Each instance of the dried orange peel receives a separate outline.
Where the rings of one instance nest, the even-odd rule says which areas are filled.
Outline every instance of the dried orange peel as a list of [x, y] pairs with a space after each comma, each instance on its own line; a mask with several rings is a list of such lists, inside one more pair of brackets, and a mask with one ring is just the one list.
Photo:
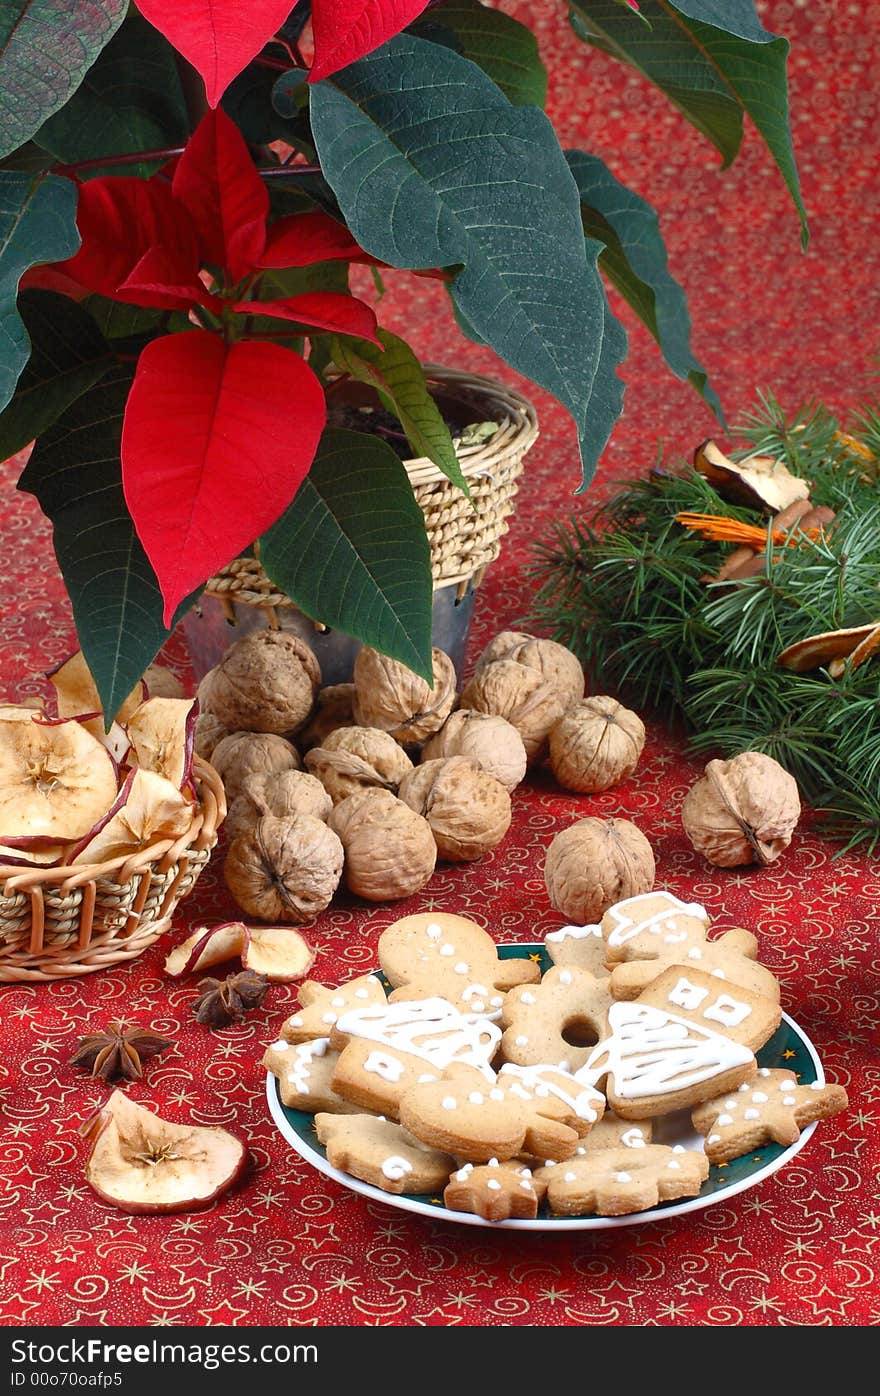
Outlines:
[[789, 646], [777, 656], [776, 664], [795, 672], [807, 672], [820, 668], [827, 668], [832, 677], [839, 678], [848, 667], [853, 672], [880, 650], [880, 620], [857, 627], [844, 628], [833, 631], [819, 633], [805, 638]]

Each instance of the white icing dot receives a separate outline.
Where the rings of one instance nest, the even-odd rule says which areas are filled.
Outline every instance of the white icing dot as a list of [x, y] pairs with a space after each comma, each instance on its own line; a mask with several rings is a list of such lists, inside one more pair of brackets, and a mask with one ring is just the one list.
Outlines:
[[441, 1103], [443, 1108], [447, 1110], [453, 1110], [457, 1108], [457, 1103], [456, 1098], [449, 1096], [443, 1098]]
[[545, 1167], [552, 1167], [556, 1166], [557, 1161], [552, 1159], [545, 1159]]
[[790, 1079], [786, 1079], [779, 1082], [779, 1089], [782, 1091], [790, 1091], [796, 1089], [796, 1081]]
[[284, 1052], [290, 1049], [290, 1044], [283, 1040], [278, 1040], [272, 1044], [271, 1050]]
[[494, 1179], [488, 1179], [487, 1182], [487, 1188], [493, 1190], [501, 1190], [502, 1184], [498, 1180]]
[[528, 991], [524, 991], [519, 997], [520, 1002], [527, 1005], [532, 1005], [536, 1002], [534, 994]]
[[695, 960], [698, 960], [702, 958], [702, 952], [699, 947], [693, 946], [688, 952], [688, 958]]
[[792, 1096], [784, 1096], [782, 1101], [783, 1105], [788, 1106], [796, 1106], [796, 1098]]
[[708, 1138], [707, 1142], [710, 1144], [720, 1142], [720, 1135], [716, 1134], [711, 1134]]
[[436, 923], [430, 923], [426, 928], [426, 936], [432, 941], [438, 941], [442, 936], [442, 927]]
[[569, 1183], [577, 1181], [577, 1174], [571, 1171], [569, 1171], [564, 1174], [564, 1181]]
[[711, 971], [712, 976], [722, 979], [726, 979], [726, 976], [723, 970], [719, 968], [716, 968]]
[[491, 1168], [496, 1168], [500, 1167], [499, 1161], [497, 1157], [493, 1157], [488, 1160], [487, 1166]]
[[461, 1181], [465, 1181], [468, 1176], [468, 1168], [463, 1168], [456, 1173], [456, 1180]]
[[730, 1100], [725, 1101], [725, 1108], [729, 1110], [736, 1108], [736, 1102], [732, 1099], [728, 1099]]
[[467, 962], [459, 961], [453, 967], [455, 973], [461, 975], [467, 974], [469, 970], [469, 966]]
[[515, 1045], [519, 1046], [523, 1046], [527, 1045], [528, 1041], [528, 1037], [524, 1035], [518, 1035], [515, 1039]]
[[570, 1073], [570, 1063], [566, 1060], [564, 1060], [559, 1063], [558, 1069], [562, 1072], [568, 1074]]
[[686, 1148], [682, 1145], [678, 1144], [673, 1146], [673, 1153], [684, 1153]]
[[489, 1093], [489, 1099], [495, 1101], [503, 1101], [505, 1098], [504, 1092], [494, 1087]]
[[621, 1171], [616, 1173], [614, 1176], [617, 1183], [627, 1183], [633, 1180], [629, 1173]]
[[535, 1093], [536, 1097], [545, 1098], [549, 1097], [550, 1091], [546, 1085], [538, 1084], [535, 1088]]
[[393, 1181], [398, 1181], [408, 1173], [412, 1172], [412, 1164], [405, 1159], [399, 1156], [391, 1156], [382, 1163], [382, 1172], [384, 1176]]
[[747, 1083], [742, 1083], [738, 1088], [738, 1093], [743, 1093], [747, 1092], [750, 1088]]
[[419, 1075], [418, 1080], [418, 1084], [430, 1082], [436, 1079], [432, 1074], [426, 1074], [428, 1073]]
[[484, 1100], [484, 1096], [478, 1091], [469, 1092], [468, 1101], [473, 1104], [478, 1105], [482, 1104]]
[[502, 1006], [503, 1000], [502, 995], [493, 995], [490, 1000], [490, 1005], [494, 1007]]
[[332, 1025], [336, 1023], [338, 1015], [331, 1011], [329, 1011], [322, 1015], [321, 1021]]
[[345, 1006], [345, 998], [341, 996], [337, 996], [331, 999], [331, 1005], [334, 1007], [341, 1007]]
[[527, 1179], [525, 1179], [520, 1182], [520, 1187], [525, 1190], [531, 1193], [533, 1192], [533, 1188], [531, 1182]]
[[681, 1165], [677, 1160], [673, 1159], [668, 1161], [667, 1166], [669, 1169], [676, 1170], [680, 1170]]
[[302, 1018], [299, 1014], [288, 1018], [288, 1025], [295, 1028], [302, 1026]]
[[578, 1146], [576, 1149], [576, 1154], [580, 1156], [585, 1156], [588, 1150], [583, 1146]]
[[770, 1069], [765, 1067], [763, 1068], [759, 1068], [759, 1075], [766, 1077], [770, 1075]]
[[566, 985], [571, 985], [573, 977], [570, 971], [564, 969], [560, 974], [559, 979], [561, 984]]
[[818, 1081], [810, 1082], [810, 1090], [818, 1091], [823, 1089], [823, 1083]]
[[749, 1108], [744, 1111], [744, 1119], [750, 1120], [760, 1119], [760, 1113], [757, 1109]]
[[455, 952], [455, 947], [448, 943], [441, 946], [439, 952], [441, 956], [447, 957], [452, 956]]
[[757, 1091], [752, 1093], [751, 1099], [754, 1103], [759, 1104], [767, 1103], [768, 1097], [765, 1093]]
[[369, 991], [365, 987], [361, 987], [355, 991], [355, 997], [359, 999], [367, 999], [369, 996]]
[[733, 1118], [730, 1114], [724, 1113], [718, 1116], [715, 1123], [719, 1126], [727, 1126], [733, 1124]]
[[521, 1177], [526, 1178], [531, 1178], [532, 1174], [531, 1169], [527, 1167], [524, 1167], [519, 1170]]
[[484, 1011], [485, 1007], [485, 1003], [481, 1000], [471, 1000], [471, 1007], [473, 1011], [479, 1013]]

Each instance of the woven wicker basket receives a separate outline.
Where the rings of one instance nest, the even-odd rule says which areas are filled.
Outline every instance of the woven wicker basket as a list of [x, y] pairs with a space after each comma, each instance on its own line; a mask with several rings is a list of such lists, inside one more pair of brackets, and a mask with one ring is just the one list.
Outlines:
[[222, 784], [212, 766], [197, 757], [193, 766], [198, 802], [188, 831], [174, 840], [166, 838], [128, 857], [97, 864], [34, 869], [0, 865], [0, 981], [26, 983], [68, 978], [91, 973], [137, 957], [167, 929], [176, 906], [188, 894], [210, 857], [227, 806]]
[[[503, 536], [507, 533], [526, 453], [539, 435], [534, 407], [517, 392], [485, 376], [431, 366], [426, 368], [426, 377], [435, 394], [448, 397], [475, 422], [494, 421], [500, 427], [485, 445], [456, 446], [457, 457], [472, 494], [471, 503], [427, 457], [404, 461], [417, 500], [423, 512], [429, 540], [434, 588], [456, 586], [462, 595], [469, 583], [477, 586], [488, 564], [498, 556]], [[206, 592], [226, 602], [232, 619], [232, 602], [263, 608], [271, 625], [273, 608], [293, 605], [289, 598], [273, 586], [255, 557], [243, 557], [235, 560], [207, 582]]]

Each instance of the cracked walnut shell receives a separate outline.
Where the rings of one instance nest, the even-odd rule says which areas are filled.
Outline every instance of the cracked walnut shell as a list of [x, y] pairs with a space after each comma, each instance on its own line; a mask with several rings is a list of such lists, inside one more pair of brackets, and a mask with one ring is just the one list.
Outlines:
[[298, 770], [301, 766], [299, 755], [294, 746], [279, 735], [245, 731], [232, 733], [217, 744], [212, 751], [211, 762], [223, 782], [228, 805], [241, 794], [245, 779], [253, 775], [277, 775], [286, 770]]
[[655, 861], [650, 842], [630, 820], [589, 817], [578, 821], [556, 835], [547, 849], [544, 868], [545, 883], [551, 904], [557, 912], [574, 926], [596, 925], [610, 907], [620, 901], [652, 890], [655, 876]]
[[502, 784], [463, 755], [429, 760], [416, 767], [400, 783], [400, 799], [425, 818], [432, 829], [439, 858], [452, 862], [474, 861], [496, 846], [504, 837], [511, 823], [511, 803], [509, 794]]
[[299, 925], [311, 923], [329, 904], [339, 883], [343, 865], [343, 848], [339, 837], [322, 821], [309, 815], [286, 817], [262, 816], [252, 829], [231, 842], [224, 864], [224, 876], [228, 889], [242, 910], [258, 919], [272, 924], [289, 923]]
[[583, 698], [585, 685], [583, 668], [576, 656], [565, 646], [553, 640], [533, 636], [522, 632], [502, 631], [486, 647], [477, 662], [475, 672], [478, 673], [488, 665], [502, 659], [512, 660], [536, 671], [559, 693], [564, 709]]
[[303, 771], [291, 769], [268, 775], [250, 775], [243, 781], [241, 793], [231, 802], [224, 825], [227, 837], [230, 841], [248, 830], [264, 815], [286, 818], [299, 814], [308, 814], [325, 822], [332, 808], [332, 800], [318, 778]]
[[501, 783], [508, 791], [512, 791], [524, 778], [527, 766], [527, 757], [523, 741], [515, 727], [503, 717], [467, 709], [461, 708], [452, 712], [441, 730], [424, 745], [421, 755], [422, 761], [454, 756], [465, 756]]
[[633, 772], [644, 747], [645, 729], [639, 716], [609, 696], [595, 695], [582, 700], [568, 709], [551, 730], [549, 741], [550, 764], [557, 781], [563, 788], [580, 793], [598, 793], [613, 787]]
[[322, 679], [316, 656], [306, 643], [291, 633], [281, 630], [264, 629], [256, 631], [235, 642], [199, 688], [205, 707], [231, 730], [283, 734], [297, 731], [309, 718]]
[[775, 759], [759, 752], [744, 752], [728, 761], [712, 760], [705, 766], [705, 774], [689, 789], [682, 806], [682, 820], [686, 834], [694, 848], [715, 866], [731, 867], [754, 863], [766, 865], [776, 860], [791, 842], [801, 809], [797, 782]]
[[324, 743], [308, 752], [305, 758], [306, 768], [320, 780], [334, 804], [364, 788], [377, 787], [396, 792], [401, 781], [412, 768], [412, 763], [404, 750], [389, 733], [377, 728], [351, 726], [340, 728], [329, 734]]
[[383, 729], [402, 744], [420, 744], [441, 728], [456, 702], [456, 675], [452, 660], [441, 650], [433, 648], [433, 687], [399, 661], [387, 657], [365, 646], [358, 652], [354, 668], [355, 695], [354, 716], [359, 725]]
[[402, 899], [421, 889], [430, 879], [436, 864], [437, 848], [429, 823], [388, 790], [370, 788], [350, 796], [335, 806], [329, 819], [330, 827], [339, 835], [345, 850], [344, 874], [347, 887], [353, 894], [370, 901], [389, 901]]
[[529, 765], [534, 765], [545, 757], [550, 730], [562, 715], [565, 705], [557, 689], [542, 678], [539, 671], [510, 659], [501, 659], [488, 664], [472, 677], [461, 694], [460, 707], [503, 717], [516, 728], [524, 744]]

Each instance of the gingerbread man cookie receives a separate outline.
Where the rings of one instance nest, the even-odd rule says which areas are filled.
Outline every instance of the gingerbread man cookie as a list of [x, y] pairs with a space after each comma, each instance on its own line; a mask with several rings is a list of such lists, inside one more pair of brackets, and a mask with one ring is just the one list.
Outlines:
[[532, 1219], [537, 1215], [538, 1205], [545, 1192], [545, 1185], [537, 1181], [529, 1168], [521, 1163], [503, 1162], [493, 1157], [486, 1165], [476, 1166], [468, 1162], [453, 1173], [444, 1191], [444, 1204], [451, 1210], [473, 1213], [493, 1222], [511, 1219]]
[[693, 1123], [698, 1132], [706, 1136], [704, 1147], [707, 1156], [712, 1163], [725, 1162], [741, 1156], [767, 1143], [792, 1145], [806, 1125], [837, 1113], [848, 1106], [847, 1094], [843, 1086], [818, 1082], [799, 1086], [793, 1072], [783, 1069], [762, 1068], [755, 1079], [730, 1096], [723, 1095], [703, 1103], [692, 1112]]
[[618, 1216], [646, 1210], [663, 1201], [698, 1195], [710, 1165], [704, 1154], [685, 1150], [681, 1147], [649, 1144], [639, 1149], [623, 1147], [597, 1150], [576, 1158], [539, 1169], [535, 1181], [546, 1183], [550, 1210], [557, 1215], [578, 1216], [585, 1215]]
[[609, 971], [605, 964], [605, 945], [601, 924], [589, 924], [584, 926], [568, 925], [547, 933], [544, 940], [545, 948], [552, 962], [561, 967], [586, 969], [595, 976], [600, 978], [608, 975]]
[[572, 1156], [580, 1135], [575, 1125], [581, 1124], [570, 1107], [546, 1088], [530, 1090], [519, 1081], [488, 1083], [474, 1068], [458, 1065], [448, 1068], [440, 1080], [416, 1084], [405, 1092], [400, 1102], [400, 1120], [405, 1129], [424, 1142], [472, 1163], [487, 1163], [491, 1157], [504, 1161], [521, 1156], [562, 1159]]
[[386, 996], [380, 980], [374, 975], [363, 975], [333, 989], [310, 980], [304, 982], [299, 989], [299, 1010], [286, 1020], [280, 1035], [290, 1042], [304, 1042], [313, 1038], [326, 1037], [340, 1015], [347, 1011], [373, 1004], [385, 1004]]
[[382, 932], [378, 945], [381, 968], [394, 988], [390, 996], [391, 1001], [440, 995], [465, 1013], [482, 1013], [496, 1018], [502, 1007], [505, 993], [515, 985], [536, 982], [540, 979], [540, 967], [530, 959], [500, 959], [494, 941], [477, 923], [462, 917], [445, 913], [421, 913], [399, 919]]
[[573, 1072], [583, 1066], [600, 1037], [611, 1000], [608, 976], [599, 980], [589, 970], [565, 966], [555, 966], [546, 972], [539, 984], [514, 988], [507, 994], [502, 1011], [502, 1051], [506, 1060], [523, 1066], [552, 1062], [564, 1071]]
[[686, 903], [664, 888], [655, 890], [628, 898], [614, 905], [604, 914], [601, 924], [605, 945], [605, 961], [610, 966], [628, 959], [653, 959], [675, 948], [683, 954], [693, 944], [701, 945], [705, 940], [710, 920], [705, 908], [699, 903]]
[[292, 1044], [282, 1038], [268, 1047], [263, 1058], [263, 1064], [278, 1080], [281, 1099], [285, 1106], [307, 1112], [350, 1113], [360, 1108], [338, 1094], [331, 1085], [340, 1054], [330, 1049], [328, 1037]]
[[448, 1155], [427, 1147], [410, 1137], [395, 1123], [378, 1117], [356, 1114], [344, 1116], [318, 1113], [313, 1124], [331, 1165], [392, 1194], [419, 1194], [436, 1192], [444, 1187], [456, 1161]]
[[580, 1082], [570, 1073], [548, 1065], [538, 1064], [524, 1066], [507, 1063], [500, 1068], [497, 1084], [503, 1089], [522, 1098], [531, 1095], [541, 1098], [552, 1095], [562, 1102], [570, 1112], [567, 1122], [583, 1138], [601, 1121], [605, 1108], [605, 1097], [586, 1083]]
[[754, 934], [736, 927], [711, 940], [695, 938], [686, 948], [671, 946], [649, 959], [641, 959], [629, 952], [635, 948], [627, 946], [627, 960], [614, 965], [611, 974], [611, 991], [615, 999], [633, 999], [638, 997], [648, 985], [670, 966], [697, 967], [735, 985], [779, 1002], [780, 996], [780, 983], [768, 968], [757, 961], [758, 942]]

